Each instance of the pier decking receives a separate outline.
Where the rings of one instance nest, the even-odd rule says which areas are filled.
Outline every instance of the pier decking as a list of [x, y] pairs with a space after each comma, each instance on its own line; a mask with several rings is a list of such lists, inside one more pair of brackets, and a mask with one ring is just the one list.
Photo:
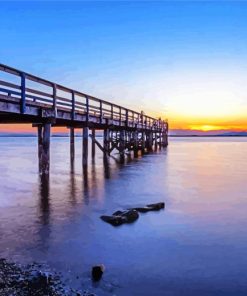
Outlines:
[[[146, 115], [142, 112], [137, 112], [124, 107], [69, 88], [36, 76], [27, 73], [2, 64], [0, 64], [0, 124], [12, 123], [16, 124], [21, 123], [30, 123], [38, 129], [39, 165], [40, 173], [44, 174], [48, 174], [50, 161], [49, 152], [50, 148], [50, 134], [52, 126], [62, 126], [70, 128], [70, 150], [71, 158], [74, 159], [74, 135], [75, 137], [74, 128], [81, 128], [83, 131], [83, 145], [82, 158], [83, 166], [87, 166], [88, 160], [88, 138], [92, 138], [92, 157], [95, 157], [95, 146], [97, 145], [106, 157], [115, 149], [119, 150], [121, 160], [124, 160], [125, 150], [133, 150], [135, 158], [140, 150], [143, 152], [151, 150], [158, 147], [167, 146], [168, 126], [167, 121], [151, 117]], [[104, 130], [104, 140], [102, 146], [97, 140], [95, 136], [95, 130]]]

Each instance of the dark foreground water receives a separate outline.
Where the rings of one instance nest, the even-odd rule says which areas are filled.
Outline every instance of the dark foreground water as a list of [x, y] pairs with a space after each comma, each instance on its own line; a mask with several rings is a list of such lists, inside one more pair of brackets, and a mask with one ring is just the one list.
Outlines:
[[[101, 152], [97, 157], [94, 165], [90, 163], [87, 174], [82, 174], [81, 159], [81, 139], [76, 139], [76, 157], [74, 171], [71, 167], [69, 155], [69, 138], [53, 138], [51, 150], [51, 173], [48, 185], [39, 178], [37, 170], [37, 138], [0, 138], [0, 256], [19, 262], [27, 263], [35, 261], [48, 263], [52, 268], [63, 273], [75, 286], [88, 288], [100, 295], [235, 295], [247, 295], [247, 152], [247, 139], [241, 138], [187, 138], [171, 139], [167, 149], [130, 161], [121, 166], [112, 158], [108, 167], [104, 167]], [[159, 201], [166, 201], [166, 207], [164, 211], [142, 214], [136, 223], [115, 228], [99, 219], [101, 214], [110, 214], [116, 210]], [[92, 285], [90, 278], [91, 265], [102, 263], [107, 267], [100, 285]]]

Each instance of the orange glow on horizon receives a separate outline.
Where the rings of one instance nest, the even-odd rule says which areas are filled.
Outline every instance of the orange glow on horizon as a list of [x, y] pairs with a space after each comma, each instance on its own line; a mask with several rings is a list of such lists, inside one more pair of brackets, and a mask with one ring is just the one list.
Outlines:
[[190, 128], [190, 130], [208, 131], [223, 130], [227, 130], [228, 128], [223, 126], [211, 125], [192, 125]]
[[[30, 124], [2, 124], [4, 125], [0, 125], [0, 133], [20, 133], [34, 134], [37, 132], [37, 128], [31, 126], [33, 125]], [[68, 129], [65, 127], [52, 127], [52, 132], [55, 133], [68, 133]]]
[[[175, 113], [171, 114], [171, 112], [165, 113], [156, 113], [147, 111], [146, 114], [156, 118], [168, 119], [169, 125], [169, 130], [198, 131], [202, 132], [217, 131], [224, 131], [224, 130], [240, 132], [241, 131], [247, 131], [247, 117], [242, 114], [234, 114], [230, 117], [231, 116], [225, 117], [193, 117], [187, 116], [183, 114], [179, 114]], [[0, 133], [19, 133], [36, 134], [37, 130], [30, 124], [2, 124], [0, 127]], [[52, 133], [65, 133], [65, 134], [69, 132], [66, 127], [52, 127]]]

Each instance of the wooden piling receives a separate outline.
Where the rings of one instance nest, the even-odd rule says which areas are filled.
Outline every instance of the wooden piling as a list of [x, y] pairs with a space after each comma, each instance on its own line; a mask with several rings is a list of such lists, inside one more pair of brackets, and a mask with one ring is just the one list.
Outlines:
[[109, 129], [104, 129], [104, 152], [105, 156], [108, 155], [110, 155], [109, 138]]
[[162, 134], [160, 131], [158, 134], [158, 141], [159, 139], [158, 144], [160, 150], [162, 146]]
[[120, 132], [120, 140], [119, 138], [120, 142], [119, 146], [120, 158], [120, 162], [122, 163], [124, 162], [125, 154], [124, 156], [125, 144], [125, 132], [126, 131], [122, 130]]
[[154, 135], [154, 143], [155, 151], [157, 151], [158, 145], [157, 136], [157, 132], [155, 132]]
[[72, 126], [70, 129], [70, 155], [71, 161], [74, 161], [75, 155], [75, 136], [74, 129]]
[[143, 130], [142, 132], [141, 146], [142, 154], [146, 153], [145, 152], [146, 140], [145, 133]]
[[50, 160], [50, 135], [51, 125], [50, 123], [46, 123], [42, 125], [39, 125], [38, 128], [38, 146], [39, 166], [39, 170], [40, 174], [44, 174], [47, 175], [49, 174]]
[[163, 135], [163, 147], [167, 147], [168, 145], [168, 136], [166, 132], [164, 132]]
[[41, 167], [40, 162], [42, 151], [42, 125], [38, 125], [37, 127], [38, 135], [38, 152], [39, 166], [39, 170]]
[[88, 129], [89, 131], [88, 127], [83, 127], [83, 139], [82, 148], [83, 148], [82, 155], [83, 153], [82, 161], [83, 167], [86, 167], [88, 164]]
[[[96, 141], [92, 140], [92, 157], [94, 160], [95, 156], [95, 142]], [[92, 139], [95, 139], [95, 130], [93, 127], [92, 132]]]
[[138, 157], [138, 147], [139, 149], [138, 145], [139, 147], [138, 139], [139, 141], [138, 136], [138, 131], [134, 131], [133, 133], [134, 139], [134, 156], [135, 158]]
[[147, 145], [148, 151], [152, 151], [153, 141], [153, 136], [152, 132], [153, 131], [149, 132], [148, 133]]

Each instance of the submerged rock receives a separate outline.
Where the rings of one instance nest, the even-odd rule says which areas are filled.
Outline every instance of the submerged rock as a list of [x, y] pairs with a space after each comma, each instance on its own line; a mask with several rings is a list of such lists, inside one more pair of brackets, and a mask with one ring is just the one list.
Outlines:
[[119, 210], [115, 212], [111, 215], [117, 216], [121, 216], [124, 211], [121, 211]]
[[122, 211], [118, 211], [114, 212], [112, 216], [101, 216], [101, 219], [106, 222], [114, 226], [118, 226], [123, 224], [126, 223], [132, 223], [137, 220], [139, 216], [138, 212], [134, 209], [130, 209], [132, 210]]
[[127, 224], [128, 223], [132, 223], [138, 219], [139, 217], [139, 215], [137, 211], [133, 209], [129, 210], [122, 212], [121, 216], [124, 218], [125, 218]]
[[159, 211], [160, 209], [164, 209], [166, 203], [162, 202], [158, 202], [160, 203], [149, 204], [143, 207], [128, 208], [130, 209], [123, 211], [119, 210], [115, 212], [110, 216], [108, 216], [104, 215], [100, 217], [102, 220], [114, 226], [119, 226], [125, 223], [132, 223], [137, 220], [139, 216], [138, 212], [143, 213], [145, 213], [151, 211]]
[[156, 203], [147, 205], [147, 207], [151, 208], [153, 210], [159, 210], [164, 208], [165, 207], [165, 203], [163, 202], [158, 202], [160, 203]]
[[104, 215], [100, 217], [102, 220], [114, 226], [118, 226], [123, 224], [124, 222], [124, 221], [123, 217], [119, 216], [108, 216]]
[[145, 206], [146, 207], [142, 207], [130, 208], [137, 211], [141, 213], [145, 213], [149, 211], [153, 211], [153, 208]]
[[145, 213], [149, 211], [157, 211], [164, 208], [165, 207], [165, 203], [163, 202], [158, 202], [160, 203], [150, 204], [143, 207], [137, 207], [129, 209], [130, 210], [135, 210], [141, 213]]
[[95, 281], [99, 281], [101, 278], [104, 272], [105, 268], [103, 264], [95, 266], [92, 267], [92, 279]]

